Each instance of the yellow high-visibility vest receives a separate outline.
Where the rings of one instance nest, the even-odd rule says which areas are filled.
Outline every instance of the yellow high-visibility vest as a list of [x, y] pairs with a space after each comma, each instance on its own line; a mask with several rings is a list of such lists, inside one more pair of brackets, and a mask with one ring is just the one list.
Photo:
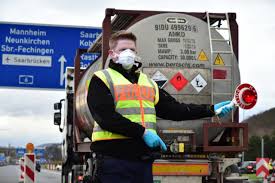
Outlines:
[[[122, 75], [118, 72], [110, 68], [98, 71], [94, 73], [97, 77], [101, 79], [109, 89], [114, 99], [115, 106], [115, 110], [123, 116], [131, 121], [139, 124], [143, 126], [147, 129], [152, 131], [156, 133], [156, 117], [155, 106], [158, 102], [159, 98], [159, 92], [158, 87], [156, 83], [141, 72], [138, 80], [137, 84], [133, 84]], [[92, 141], [108, 140], [115, 139], [119, 139], [130, 138], [125, 136], [107, 131], [103, 129], [94, 121], [94, 126], [92, 136]], [[117, 125], [115, 121], [113, 121], [113, 125]]]

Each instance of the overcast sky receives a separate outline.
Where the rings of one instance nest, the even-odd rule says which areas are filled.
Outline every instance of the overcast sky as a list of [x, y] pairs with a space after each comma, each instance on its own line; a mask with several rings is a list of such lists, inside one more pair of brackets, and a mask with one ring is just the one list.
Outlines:
[[[241, 76], [241, 81], [250, 83], [255, 87], [259, 95], [259, 99], [255, 108], [240, 114], [241, 119], [246, 118], [250, 116], [264, 111], [271, 108], [275, 107], [275, 87], [274, 83], [275, 65], [275, 48], [274, 44], [275, 38], [275, 0], [195, 0], [189, 1], [185, 0], [171, 0], [167, 1], [163, 0], [97, 0], [80, 0], [78, 1], [72, 0], [0, 0], [0, 21], [48, 24], [85, 26], [100, 27], [104, 16], [105, 8], [110, 8], [140, 10], [151, 10], [193, 12], [236, 12], [239, 29], [239, 57]], [[61, 136], [57, 127], [53, 125], [53, 103], [64, 97], [64, 92], [57, 91], [24, 90], [6, 89], [0, 89], [0, 146], [10, 144], [14, 146], [23, 146], [28, 142], [32, 142], [36, 145], [51, 142], [61, 142]]]

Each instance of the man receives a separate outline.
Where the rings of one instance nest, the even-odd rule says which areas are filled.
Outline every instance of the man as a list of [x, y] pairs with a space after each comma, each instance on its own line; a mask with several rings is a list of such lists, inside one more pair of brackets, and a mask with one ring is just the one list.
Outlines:
[[218, 109], [222, 111], [218, 114], [221, 117], [229, 113], [232, 108], [228, 105], [230, 101], [220, 103], [213, 106], [207, 105], [200, 105], [179, 103], [165, 91], [158, 88], [156, 83], [144, 74], [137, 70], [141, 67], [141, 63], [136, 61], [136, 38], [134, 34], [124, 31], [119, 31], [111, 36], [109, 43], [109, 55], [111, 58], [108, 69], [95, 72], [92, 78], [89, 86], [88, 101], [89, 107], [96, 122], [93, 130], [91, 150], [95, 152], [96, 166], [94, 174], [96, 181], [103, 183], [153, 183], [152, 170], [152, 163], [154, 159], [154, 152], [167, 150], [166, 146], [156, 132], [156, 116], [165, 119], [177, 121], [196, 119], [213, 116]]

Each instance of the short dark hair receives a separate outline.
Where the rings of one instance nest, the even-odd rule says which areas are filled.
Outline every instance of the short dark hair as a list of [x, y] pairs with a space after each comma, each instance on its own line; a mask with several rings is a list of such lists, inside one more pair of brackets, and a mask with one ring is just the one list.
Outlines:
[[136, 39], [137, 39], [135, 35], [131, 32], [127, 32], [126, 30], [121, 30], [117, 32], [116, 32], [113, 34], [111, 36], [109, 40], [109, 48], [111, 49], [115, 48], [116, 44], [117, 46], [117, 42], [118, 40], [122, 40], [126, 39], [134, 41], [136, 44]]

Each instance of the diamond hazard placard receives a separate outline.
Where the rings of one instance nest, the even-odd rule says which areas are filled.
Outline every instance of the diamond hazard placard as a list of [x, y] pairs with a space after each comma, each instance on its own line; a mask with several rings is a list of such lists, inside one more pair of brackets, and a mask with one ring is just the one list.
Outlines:
[[176, 90], [180, 91], [181, 90], [188, 84], [188, 80], [179, 72], [177, 73], [176, 73], [170, 81], [170, 82]]
[[168, 80], [168, 78], [166, 78], [166, 76], [159, 71], [156, 71], [151, 78], [151, 79], [155, 81], [159, 87], [159, 88], [163, 88], [166, 84]]
[[198, 91], [196, 92], [200, 92], [207, 84], [207, 83], [203, 77], [199, 74], [191, 81], [191, 85]]

